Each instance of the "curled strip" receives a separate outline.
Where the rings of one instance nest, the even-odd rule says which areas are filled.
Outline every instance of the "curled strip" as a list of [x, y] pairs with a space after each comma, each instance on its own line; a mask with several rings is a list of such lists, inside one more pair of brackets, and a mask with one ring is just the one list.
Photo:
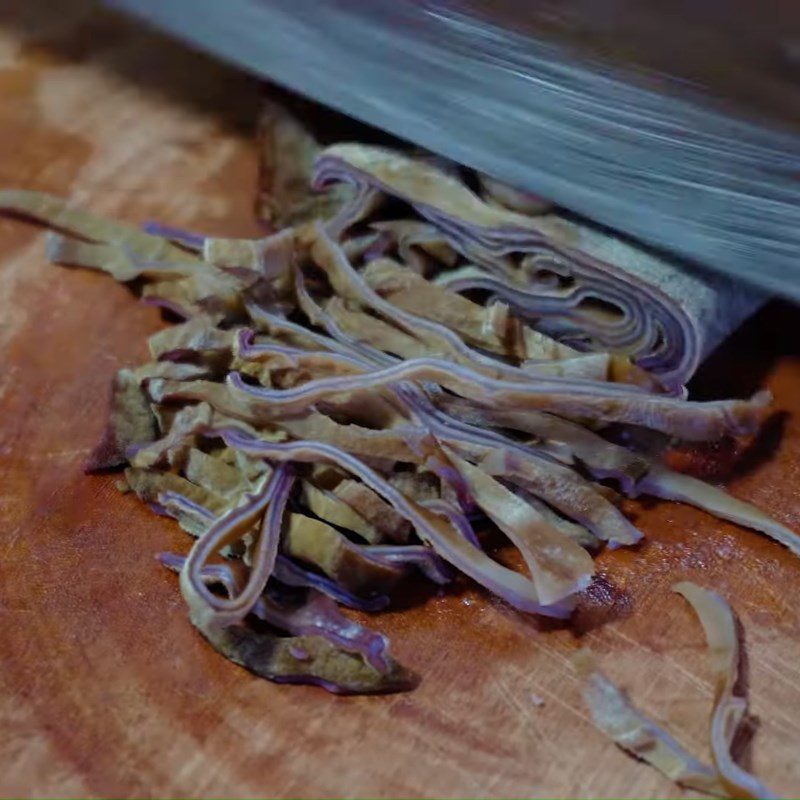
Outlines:
[[715, 684], [715, 699], [711, 722], [711, 747], [712, 757], [721, 782], [731, 797], [759, 800], [771, 800], [778, 797], [760, 781], [733, 761], [730, 752], [730, 746], [746, 710], [746, 699], [733, 694], [738, 678], [739, 646], [734, 615], [729, 605], [718, 594], [689, 582], [680, 582], [672, 588], [687, 600], [700, 620], [707, 640]]
[[[281, 522], [285, 505], [294, 482], [294, 477], [289, 466], [282, 463], [255, 493], [248, 496], [244, 503], [218, 519], [194, 545], [181, 573], [181, 588], [197, 624], [213, 621], [223, 626], [238, 622], [247, 615], [263, 590], [273, 568], [278, 546]], [[212, 554], [246, 534], [267, 508], [253, 556], [251, 572], [246, 586], [238, 596], [228, 599], [219, 597], [210, 592], [202, 580], [201, 571]]]
[[[283, 599], [280, 592], [270, 590], [258, 597], [250, 611], [255, 617], [295, 636], [321, 636], [336, 646], [348, 652], [360, 654], [373, 667], [380, 672], [388, 673], [391, 667], [387, 659], [389, 647], [388, 639], [383, 635], [347, 618], [332, 599], [315, 589], [310, 587], [301, 602]], [[229, 598], [234, 598], [241, 590], [243, 581], [231, 562], [206, 564], [201, 571], [201, 578], [205, 584], [221, 584]], [[170, 553], [161, 553], [158, 558], [167, 568], [180, 573], [186, 561], [185, 557]]]
[[590, 710], [595, 726], [623, 749], [654, 767], [667, 777], [684, 787], [722, 797], [727, 796], [714, 771], [694, 757], [666, 731], [649, 719], [632, 704], [628, 697], [597, 668], [589, 650], [582, 650], [574, 657], [573, 662], [580, 676], [584, 679], [583, 696]]

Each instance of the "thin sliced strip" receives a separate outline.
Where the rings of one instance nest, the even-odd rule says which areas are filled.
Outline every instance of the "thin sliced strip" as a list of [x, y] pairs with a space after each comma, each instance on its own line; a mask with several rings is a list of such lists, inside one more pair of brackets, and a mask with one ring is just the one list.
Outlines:
[[153, 300], [163, 300], [174, 304], [190, 312], [192, 316], [210, 314], [240, 316], [243, 310], [242, 299], [242, 289], [247, 287], [240, 278], [209, 267], [206, 271], [198, 271], [184, 278], [147, 284], [142, 288], [142, 297], [144, 301]]
[[182, 467], [189, 452], [196, 444], [198, 437], [204, 429], [211, 425], [212, 417], [212, 408], [207, 404], [202, 402], [196, 405], [184, 407], [174, 416], [169, 430], [166, 435], [159, 439], [145, 444], [134, 445], [128, 448], [127, 454], [132, 466], [139, 468], [150, 468], [166, 462], [170, 465]]
[[611, 355], [604, 353], [591, 353], [555, 361], [543, 361], [539, 360], [527, 361], [520, 367], [534, 378], [538, 376], [552, 376], [569, 377], [595, 381], [604, 382], [612, 380], [611, 369]]
[[147, 269], [127, 251], [118, 247], [101, 243], [92, 243], [62, 235], [50, 230], [46, 237], [46, 251], [48, 259], [52, 262], [64, 266], [75, 266], [105, 272], [119, 282], [129, 282], [145, 275], [151, 279], [178, 279], [188, 277], [192, 272], [192, 266], [201, 267], [202, 262], [194, 262], [194, 265], [183, 263], [168, 263], [156, 269]]
[[746, 707], [746, 700], [733, 694], [738, 679], [739, 647], [735, 618], [730, 607], [724, 599], [714, 592], [689, 582], [680, 582], [672, 588], [688, 601], [700, 620], [707, 640], [715, 683], [715, 700], [711, 723], [711, 752], [721, 782], [731, 797], [759, 800], [769, 800], [778, 797], [760, 781], [733, 761], [730, 751], [731, 744]]
[[203, 380], [193, 381], [174, 381], [163, 379], [151, 379], [147, 385], [147, 391], [154, 403], [165, 403], [180, 399], [208, 404], [221, 414], [259, 427], [259, 435], [263, 435], [261, 427], [275, 421], [281, 415], [269, 414], [242, 395], [235, 395], [226, 384]]
[[585, 526], [567, 519], [556, 512], [544, 502], [535, 497], [530, 493], [517, 487], [514, 493], [521, 497], [552, 525], [582, 547], [591, 550], [597, 550], [600, 545], [600, 539], [596, 536]]
[[166, 490], [157, 494], [157, 502], [165, 507], [173, 507], [185, 511], [190, 511], [208, 524], [212, 523], [217, 517], [213, 512], [200, 503], [187, 497], [179, 492], [174, 490]]
[[423, 545], [374, 545], [361, 547], [362, 553], [369, 559], [393, 567], [403, 567], [414, 566], [422, 572], [428, 579], [437, 584], [448, 584], [452, 578], [452, 574], [445, 563], [430, 546]]
[[502, 478], [531, 492], [554, 507], [566, 516], [577, 521], [613, 547], [623, 544], [634, 544], [642, 538], [641, 532], [596, 488], [576, 474], [568, 471], [562, 473], [559, 469], [560, 465], [534, 460], [521, 453], [508, 450], [496, 449], [483, 456], [478, 465], [489, 474]]
[[[175, 381], [163, 379], [151, 379], [146, 386], [152, 402], [163, 404], [179, 399], [209, 404], [214, 410], [214, 417], [221, 425], [235, 424], [245, 430], [251, 425], [258, 427], [257, 434], [259, 438], [281, 440], [288, 438], [292, 429], [299, 433], [330, 437], [340, 444], [352, 446], [369, 455], [384, 446], [395, 449], [400, 460], [416, 461], [416, 457], [405, 444], [417, 433], [410, 425], [406, 430], [395, 432], [389, 429], [374, 429], [353, 425], [341, 425], [322, 413], [309, 412], [302, 416], [293, 411], [276, 414], [266, 413], [263, 405], [250, 399], [243, 394], [235, 394], [228, 385], [207, 380], [189, 381]], [[351, 418], [384, 424], [389, 420], [393, 422], [398, 413], [379, 397], [368, 396], [352, 399], [346, 393], [339, 396], [333, 407], [348, 412]], [[348, 406], [347, 399], [354, 400]]]
[[262, 239], [246, 239], [206, 238], [203, 248], [203, 257], [209, 263], [219, 267], [237, 268], [254, 271], [269, 281], [278, 281], [278, 285], [287, 286], [295, 250], [295, 238], [292, 229], [287, 229]]
[[378, 531], [383, 539], [399, 543], [407, 543], [411, 533], [411, 524], [378, 494], [361, 482], [348, 478], [339, 482], [332, 490], [334, 495], [356, 511]]
[[256, 343], [254, 331], [242, 328], [237, 335], [234, 347], [234, 356], [244, 362], [253, 362], [277, 368], [306, 370], [331, 374], [356, 374], [364, 372], [365, 366], [361, 361], [351, 356], [339, 354], [328, 350], [310, 350], [272, 342]]
[[217, 516], [224, 513], [230, 509], [230, 499], [196, 485], [175, 473], [130, 467], [125, 470], [125, 478], [128, 484], [141, 500], [149, 503], [158, 502], [160, 495], [165, 492], [172, 492], [181, 495], [207, 509], [210, 514]]
[[445, 448], [449, 459], [467, 482], [473, 499], [487, 515], [509, 538], [519, 549], [529, 568], [540, 599], [545, 604], [556, 603], [586, 588], [594, 572], [594, 560], [584, 549], [550, 523], [534, 508], [483, 471], [458, 456], [450, 448]]
[[305, 479], [302, 483], [302, 495], [303, 501], [308, 509], [319, 518], [333, 525], [353, 532], [369, 543], [378, 543], [382, 537], [378, 530], [353, 508], [330, 491], [318, 487], [309, 481]]
[[637, 487], [639, 492], [670, 500], [685, 502], [707, 511], [719, 517], [763, 533], [785, 546], [796, 555], [800, 556], [800, 536], [781, 524], [753, 505], [737, 498], [714, 486], [688, 475], [676, 472], [659, 465], [653, 465]]
[[[206, 585], [218, 584], [222, 586], [229, 598], [235, 597], [241, 590], [244, 582], [242, 573], [245, 569], [241, 561], [234, 564], [230, 563], [210, 563], [205, 565], [201, 572], [201, 576]], [[158, 561], [169, 570], [179, 574], [184, 567], [187, 557], [176, 553], [168, 552], [162, 552], [157, 555]]]
[[389, 654], [389, 641], [384, 635], [346, 617], [332, 599], [315, 589], [307, 590], [305, 601], [283, 603], [279, 598], [281, 594], [269, 589], [261, 607], [254, 608], [254, 612], [265, 621], [296, 636], [321, 636], [335, 646], [347, 652], [360, 655], [371, 667], [383, 674], [391, 673], [393, 666]]
[[108, 244], [88, 242], [62, 235], [54, 231], [48, 231], [46, 238], [46, 250], [49, 260], [59, 265], [81, 267], [105, 272], [119, 282], [127, 283], [142, 278], [160, 283], [188, 279], [194, 276], [213, 273], [213, 268], [204, 262], [190, 259], [189, 253], [184, 253], [184, 259], [167, 261], [148, 261], [127, 249]]
[[283, 536], [281, 549], [284, 554], [318, 569], [338, 584], [359, 595], [368, 596], [389, 591], [403, 576], [402, 570], [395, 566], [369, 559], [362, 548], [348, 540], [346, 536], [328, 523], [301, 513], [293, 512], [289, 516]]
[[388, 429], [372, 429], [353, 424], [340, 424], [324, 414], [311, 412], [303, 417], [282, 419], [279, 425], [295, 438], [321, 441], [358, 455], [406, 463], [420, 463], [420, 459], [410, 443], [424, 435], [424, 431], [409, 424], [400, 427]]
[[25, 190], [0, 190], [0, 212], [16, 214], [28, 217], [48, 226], [91, 241], [114, 245], [134, 252], [141, 258], [152, 261], [189, 261], [193, 256], [162, 237], [152, 236], [133, 226], [100, 217], [72, 206], [65, 200], [45, 193]]
[[557, 361], [527, 361], [520, 366], [522, 370], [534, 377], [538, 375], [580, 379], [587, 381], [620, 383], [639, 387], [653, 394], [666, 393], [663, 385], [649, 374], [634, 364], [626, 357], [615, 354], [597, 352], [579, 355]]
[[433, 382], [461, 396], [483, 404], [515, 409], [534, 409], [554, 412], [565, 416], [639, 425], [688, 440], [715, 440], [727, 433], [736, 434], [753, 433], [770, 398], [761, 393], [750, 400], [691, 402], [665, 396], [620, 394], [609, 390], [621, 384], [597, 385], [575, 381], [567, 391], [552, 378], [526, 384], [491, 379], [461, 365], [420, 357], [358, 376], [314, 380], [293, 389], [273, 390], [248, 386], [233, 372], [228, 377], [228, 383], [237, 393], [258, 401], [261, 408], [278, 413], [289, 413], [300, 411], [332, 394], [382, 387], [405, 381]]
[[188, 451], [183, 470], [187, 479], [200, 486], [223, 496], [239, 495], [248, 488], [248, 482], [246, 476], [236, 467], [227, 463], [218, 455], [212, 455], [194, 447]]
[[[415, 462], [417, 458], [406, 445], [419, 433], [410, 425], [405, 425], [403, 430], [365, 428], [357, 424], [341, 425], [332, 420], [326, 421], [309, 409], [316, 407], [318, 403], [296, 404], [288, 409], [265, 405], [260, 399], [248, 396], [246, 392], [235, 392], [229, 385], [206, 380], [188, 381], [176, 381], [164, 379], [153, 379], [147, 383], [149, 397], [158, 404], [179, 400], [206, 402], [222, 415], [257, 426], [259, 437], [285, 438], [291, 428], [300, 433], [305, 430], [314, 435], [329, 436], [342, 445], [348, 443], [368, 455], [375, 455], [375, 449], [383, 446], [395, 453], [395, 460]], [[398, 416], [396, 409], [384, 397], [372, 392], [354, 393], [344, 391], [327, 398], [326, 405], [335, 412], [347, 412], [351, 419], [369, 425], [377, 423], [381, 425], [394, 424]], [[275, 429], [283, 433], [282, 437], [274, 436]], [[246, 386], [239, 376], [236, 380]]]
[[[505, 322], [498, 331], [492, 320], [492, 307], [481, 306], [442, 286], [432, 282], [390, 259], [380, 258], [370, 262], [363, 271], [363, 277], [368, 286], [390, 302], [403, 310], [438, 322], [455, 331], [470, 343], [499, 354], [520, 359], [555, 359], [570, 358], [577, 355], [577, 351], [539, 334], [525, 338], [522, 325], [514, 317], [506, 315]], [[538, 342], [539, 346], [528, 351], [526, 343]]]
[[395, 359], [345, 331], [328, 311], [322, 308], [311, 295], [306, 288], [304, 279], [301, 269], [296, 269], [294, 288], [298, 305], [312, 325], [322, 328], [331, 337], [339, 342], [340, 347], [346, 347], [348, 352], [370, 364], [389, 364], [394, 363]]
[[212, 377], [212, 370], [207, 365], [179, 362], [162, 361], [158, 362], [146, 362], [132, 371], [137, 381], [141, 384], [153, 378], [164, 378], [172, 380], [183, 380], [208, 379]]
[[157, 504], [161, 512], [171, 517], [177, 521], [181, 528], [192, 536], [198, 538], [205, 534], [217, 517], [200, 503], [192, 500], [179, 492], [166, 490], [157, 494]]
[[[283, 637], [254, 631], [244, 624], [223, 626], [204, 619], [197, 627], [214, 648], [228, 659], [273, 682], [315, 685], [337, 694], [358, 694], [383, 693], [413, 689], [419, 682], [418, 676], [385, 654], [386, 671], [378, 670], [361, 655], [347, 652], [322, 636], [297, 636]], [[181, 573], [182, 582], [186, 571], [185, 566]]]
[[236, 336], [236, 330], [222, 330], [216, 327], [212, 319], [201, 315], [182, 323], [157, 332], [147, 340], [151, 356], [155, 359], [172, 359], [177, 357], [209, 352], [224, 354], [231, 352]]
[[353, 338], [377, 348], [386, 353], [403, 358], [413, 358], [442, 354], [442, 349], [436, 350], [424, 342], [398, 329], [382, 319], [370, 315], [361, 310], [349, 308], [340, 297], [333, 297], [324, 303], [324, 309], [342, 330]]
[[124, 369], [118, 372], [113, 380], [108, 423], [102, 439], [87, 461], [86, 468], [88, 472], [118, 467], [128, 463], [128, 450], [133, 446], [143, 446], [155, 440], [157, 433], [157, 422], [136, 374], [130, 370]]
[[727, 796], [727, 792], [718, 779], [715, 771], [699, 761], [682, 747], [671, 735], [649, 719], [637, 709], [623, 692], [598, 670], [589, 651], [584, 649], [574, 657], [573, 662], [583, 680], [583, 696], [591, 714], [594, 725], [620, 747], [635, 757], [649, 764], [670, 779], [686, 788], [722, 797]]
[[259, 244], [261, 240], [254, 239], [216, 238], [210, 237], [204, 240], [202, 254], [205, 261], [219, 267], [235, 267], [254, 270], [258, 269], [260, 262]]
[[480, 541], [467, 515], [453, 504], [443, 498], [441, 499], [431, 499], [422, 501], [421, 504], [430, 510], [445, 517], [451, 524], [463, 537], [467, 541], [477, 548], [482, 549]]
[[[275, 424], [262, 423], [257, 429], [243, 420], [226, 414], [214, 408], [212, 416], [212, 426], [229, 426], [236, 427], [249, 434], [261, 439], [270, 439], [276, 441], [284, 441], [289, 438], [288, 434]], [[244, 454], [235, 453], [231, 452], [230, 461], [243, 471], [250, 473], [254, 471], [266, 471], [269, 467], [265, 462], [250, 458]]]
[[343, 344], [336, 339], [313, 331], [272, 312], [250, 299], [244, 299], [245, 307], [255, 327], [261, 332], [287, 340], [291, 344], [311, 349], [319, 347], [344, 356], [363, 364], [368, 367], [373, 363], [371, 359], [360, 356], [349, 347]]

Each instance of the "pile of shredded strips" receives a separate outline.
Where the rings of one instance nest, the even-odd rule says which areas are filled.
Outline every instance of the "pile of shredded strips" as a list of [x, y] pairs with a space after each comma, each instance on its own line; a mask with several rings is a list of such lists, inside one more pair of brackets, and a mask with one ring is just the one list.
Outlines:
[[[488, 285], [513, 289], [512, 272], [525, 268], [507, 246], [499, 256], [494, 245], [529, 223], [529, 215], [475, 192], [447, 165], [374, 147], [341, 144], [320, 152], [284, 119], [297, 152], [284, 163], [272, 163], [274, 192], [265, 211], [282, 230], [257, 241], [206, 238], [152, 224], [142, 230], [92, 216], [50, 196], [24, 191], [0, 192], [0, 210], [50, 225], [49, 256], [57, 263], [103, 270], [184, 321], [150, 337], [151, 361], [115, 376], [109, 426], [89, 468], [125, 467], [126, 484], [158, 513], [172, 517], [196, 540], [188, 555], [162, 554], [163, 565], [177, 572], [193, 625], [223, 655], [271, 681], [313, 683], [343, 694], [411, 689], [416, 676], [392, 658], [386, 637], [345, 616], [340, 607], [376, 612], [389, 604], [393, 587], [407, 578], [445, 584], [459, 571], [523, 612], [567, 618], [592, 578], [597, 549], [635, 544], [642, 535], [618, 509], [619, 493], [681, 500], [764, 533], [800, 554], [799, 537], [747, 503], [603, 437], [604, 431], [646, 428], [679, 440], [708, 441], [755, 431], [770, 399], [688, 402], [680, 386], [642, 365], [632, 349], [608, 355], [589, 343], [550, 338]], [[737, 646], [732, 614], [721, 598], [688, 583], [677, 588], [695, 607], [707, 632], [718, 682], [711, 737], [714, 768], [699, 763], [645, 717], [582, 655], [588, 701], [598, 726], [623, 746], [685, 785], [715, 794], [765, 797], [770, 793], [730, 759], [729, 746], [744, 712], [744, 702], [732, 694]], [[524, 558], [526, 575], [503, 566], [481, 547], [487, 529], [503, 532]], [[307, 181], [315, 155], [313, 192]]]

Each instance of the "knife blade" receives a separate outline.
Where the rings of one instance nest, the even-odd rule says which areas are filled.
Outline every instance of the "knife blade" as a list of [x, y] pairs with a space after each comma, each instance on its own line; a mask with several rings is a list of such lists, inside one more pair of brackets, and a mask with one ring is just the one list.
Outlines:
[[[607, 11], [626, 5], [626, 0], [564, 5], [578, 10], [576, 18], [564, 24], [571, 37], [551, 35], [531, 11], [546, 5], [480, 0], [370, 0], [110, 0], [111, 4], [127, 10], [222, 57], [336, 109], [504, 181], [550, 199], [575, 212], [655, 246], [782, 295], [800, 299], [800, 89], [780, 71], [746, 56], [740, 41], [748, 28], [709, 34], [708, 43], [723, 42], [698, 69], [681, 70], [680, 27], [667, 27], [659, 47], [658, 3], [644, 3], [651, 14], [649, 40], [636, 28], [624, 43], [630, 52], [615, 63], [590, 47], [578, 47], [590, 7]], [[701, 20], [708, 32], [731, 15], [727, 4], [696, 0], [709, 17]], [[776, 51], [791, 57], [794, 30], [800, 30], [800, 12], [782, 23], [786, 42], [776, 40]], [[713, 82], [719, 64], [739, 52], [744, 63], [725, 80]], [[678, 50], [666, 64], [650, 53], [669, 53]], [[659, 75], [655, 70], [674, 68], [672, 73]], [[603, 41], [613, 41], [613, 27]]]

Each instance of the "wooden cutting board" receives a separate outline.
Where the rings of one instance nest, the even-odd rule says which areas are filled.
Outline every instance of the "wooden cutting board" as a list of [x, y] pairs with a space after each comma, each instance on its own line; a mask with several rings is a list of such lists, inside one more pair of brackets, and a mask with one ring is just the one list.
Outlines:
[[[597, 579], [569, 626], [523, 616], [467, 585], [443, 595], [410, 595], [406, 608], [378, 615], [373, 623], [390, 636], [396, 656], [424, 676], [418, 691], [395, 696], [336, 698], [316, 688], [277, 686], [260, 680], [216, 655], [189, 625], [175, 578], [155, 563], [155, 552], [187, 549], [187, 538], [170, 522], [155, 516], [132, 496], [117, 493], [114, 476], [86, 477], [81, 465], [103, 429], [109, 381], [116, 370], [145, 357], [145, 337], [163, 325], [156, 310], [137, 303], [125, 289], [100, 275], [51, 267], [45, 260], [41, 232], [5, 218], [0, 221], [0, 741], [0, 791], [3, 795], [164, 796], [523, 796], [648, 797], [680, 794], [669, 782], [609, 744], [590, 724], [568, 659], [581, 644], [593, 647], [606, 671], [692, 750], [705, 755], [711, 688], [701, 627], [669, 587], [679, 579], [691, 579], [728, 597], [743, 622], [755, 734], [741, 757], [779, 793], [800, 793], [800, 561], [764, 538], [678, 504], [656, 503], [629, 506], [648, 539], [641, 547], [602, 555]], [[258, 234], [251, 212], [256, 166], [252, 137], [259, 91], [253, 80], [78, 0], [32, 0], [0, 7], [0, 185], [50, 190], [92, 209], [136, 222], [151, 218], [216, 234]], [[729, 488], [800, 531], [800, 354], [794, 309], [772, 304], [705, 368], [696, 388], [707, 396], [772, 388], [778, 413], [729, 479]]]

